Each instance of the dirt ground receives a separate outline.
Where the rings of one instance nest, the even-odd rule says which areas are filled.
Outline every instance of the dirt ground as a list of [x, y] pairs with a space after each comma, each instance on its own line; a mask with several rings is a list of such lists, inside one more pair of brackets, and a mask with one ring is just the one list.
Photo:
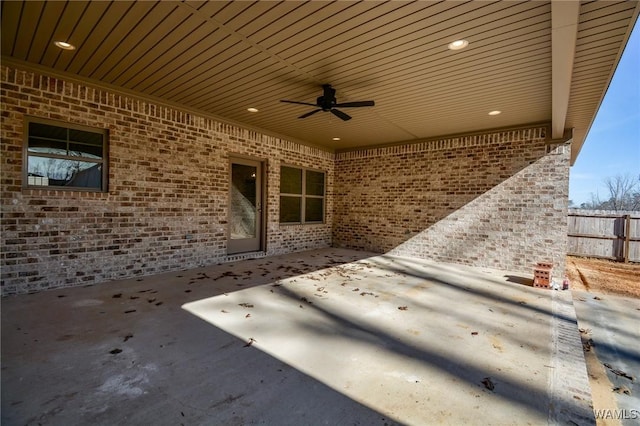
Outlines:
[[605, 294], [612, 294], [636, 298], [640, 298], [640, 263], [625, 263], [599, 259], [567, 256], [567, 275], [570, 281], [571, 288], [575, 290], [580, 290]]

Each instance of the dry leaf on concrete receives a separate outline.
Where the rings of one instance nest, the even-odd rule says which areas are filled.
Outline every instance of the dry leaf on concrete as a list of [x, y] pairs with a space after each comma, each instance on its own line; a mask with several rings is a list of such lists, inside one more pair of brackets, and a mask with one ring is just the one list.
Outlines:
[[490, 377], [487, 377], [483, 379], [481, 383], [488, 389], [492, 391], [495, 389], [495, 386]]

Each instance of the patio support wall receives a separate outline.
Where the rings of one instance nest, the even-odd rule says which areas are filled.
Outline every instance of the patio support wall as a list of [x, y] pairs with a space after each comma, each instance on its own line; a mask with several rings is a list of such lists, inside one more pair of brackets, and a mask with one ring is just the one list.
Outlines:
[[537, 261], [550, 260], [555, 264], [554, 275], [562, 279], [567, 243], [566, 226], [570, 145], [548, 146], [548, 126], [535, 126], [531, 128], [453, 138], [399, 146], [340, 153], [336, 155], [335, 217], [333, 231], [333, 244], [339, 246], [520, 272], [526, 277], [532, 277], [532, 269]]
[[[267, 256], [332, 245], [518, 271], [529, 276], [534, 262], [550, 259], [556, 264], [556, 275], [562, 275], [567, 242], [566, 226], [569, 159], [568, 145], [548, 146], [548, 126], [334, 154], [116, 92], [4, 66], [1, 70], [2, 134], [2, 244], [1, 248], [2, 294], [20, 293], [62, 286], [81, 285], [212, 264], [226, 260], [229, 154], [249, 155], [265, 160], [267, 171]], [[24, 119], [26, 115], [109, 129], [109, 192], [102, 193], [22, 189], [22, 153]], [[282, 162], [327, 171], [326, 224], [298, 226], [279, 226], [279, 169]]]
[[[229, 154], [249, 155], [266, 161], [267, 171], [267, 235], [266, 250], [269, 255], [330, 246], [331, 241], [332, 197], [334, 154], [252, 131], [211, 119], [103, 89], [3, 66], [1, 70], [2, 88], [1, 96], [2, 108], [1, 144], [2, 166], [2, 245], [1, 250], [2, 294], [20, 293], [55, 287], [91, 284], [109, 280], [183, 269], [217, 263], [226, 260]], [[109, 133], [109, 191], [104, 193], [22, 188], [22, 176], [24, 119], [26, 115], [106, 129]], [[325, 225], [279, 226], [279, 172], [280, 162], [327, 171], [327, 213]]]

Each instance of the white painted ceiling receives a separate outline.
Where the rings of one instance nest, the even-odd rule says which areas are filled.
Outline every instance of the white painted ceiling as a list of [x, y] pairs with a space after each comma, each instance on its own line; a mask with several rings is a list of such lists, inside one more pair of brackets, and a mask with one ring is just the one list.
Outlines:
[[[334, 150], [427, 139], [442, 136], [558, 120], [552, 109], [553, 50], [558, 45], [552, 42], [552, 7], [550, 1], [335, 1], [11, 1], [2, 1], [2, 60], [32, 66], [145, 95], [275, 134]], [[593, 120], [640, 9], [638, 1], [582, 1], [578, 10], [576, 40], [559, 41], [576, 52], [574, 60], [563, 65], [571, 71], [564, 128], [575, 128], [574, 159]], [[327, 111], [302, 119], [296, 118], [314, 107], [278, 102], [285, 99], [314, 103], [327, 82], [337, 90], [337, 102], [375, 100], [375, 107], [342, 109], [354, 118], [345, 122]], [[447, 44], [458, 39], [468, 39], [469, 47], [459, 51], [447, 50]], [[52, 44], [59, 39], [78, 46], [74, 51], [63, 51]], [[491, 110], [503, 111], [499, 116], [488, 116]], [[260, 109], [256, 114], [247, 111], [248, 106]]]

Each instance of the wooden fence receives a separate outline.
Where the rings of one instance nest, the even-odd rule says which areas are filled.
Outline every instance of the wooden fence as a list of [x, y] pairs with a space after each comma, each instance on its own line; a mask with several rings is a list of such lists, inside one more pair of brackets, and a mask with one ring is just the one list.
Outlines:
[[570, 209], [568, 215], [568, 254], [589, 257], [595, 257], [627, 262], [640, 262], [640, 212], [628, 212]]

